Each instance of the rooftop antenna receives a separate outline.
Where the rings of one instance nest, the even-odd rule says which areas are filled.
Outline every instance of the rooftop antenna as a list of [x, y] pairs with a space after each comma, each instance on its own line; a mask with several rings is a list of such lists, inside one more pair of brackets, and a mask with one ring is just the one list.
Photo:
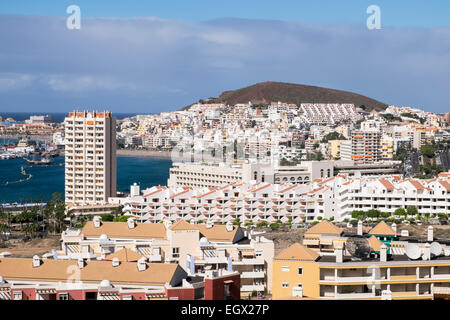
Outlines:
[[442, 253], [442, 247], [440, 243], [436, 242], [432, 242], [430, 248], [431, 254], [436, 257], [436, 256], [440, 256]]
[[406, 247], [405, 252], [409, 259], [414, 260], [419, 259], [421, 256], [421, 250], [417, 244], [413, 243], [408, 243], [408, 245]]

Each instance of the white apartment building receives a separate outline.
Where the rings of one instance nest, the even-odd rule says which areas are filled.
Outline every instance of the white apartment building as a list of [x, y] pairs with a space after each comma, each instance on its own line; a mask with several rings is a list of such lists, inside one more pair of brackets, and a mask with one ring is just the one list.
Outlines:
[[124, 213], [133, 216], [142, 221], [156, 223], [166, 220], [175, 221], [179, 219], [194, 221], [226, 222], [239, 220], [242, 224], [250, 223], [256, 224], [264, 221], [270, 223], [278, 221], [300, 223], [316, 220], [319, 216], [327, 219], [332, 217], [338, 221], [350, 218], [353, 210], [366, 210], [374, 209], [384, 212], [394, 213], [397, 208], [417, 207], [419, 214], [450, 213], [450, 184], [448, 174], [432, 180], [401, 180], [399, 176], [383, 177], [347, 177], [343, 175], [315, 180], [305, 183], [284, 183], [276, 184], [261, 182], [237, 183], [218, 188], [202, 188], [182, 187], [170, 188], [158, 186], [147, 189], [141, 193], [137, 188], [130, 197], [124, 200]]
[[235, 183], [248, 183], [253, 180], [258, 181], [278, 184], [284, 182], [289, 182], [306, 183], [318, 178], [324, 178], [334, 176], [334, 161], [304, 161], [296, 166], [280, 166], [269, 163], [247, 163], [232, 165], [223, 164], [182, 163], [173, 163], [168, 181], [168, 187], [220, 187]]
[[115, 197], [116, 191], [116, 120], [112, 116], [111, 112], [71, 112], [65, 119], [65, 198], [66, 204], [70, 207], [76, 206], [97, 205], [106, 204], [109, 197]]

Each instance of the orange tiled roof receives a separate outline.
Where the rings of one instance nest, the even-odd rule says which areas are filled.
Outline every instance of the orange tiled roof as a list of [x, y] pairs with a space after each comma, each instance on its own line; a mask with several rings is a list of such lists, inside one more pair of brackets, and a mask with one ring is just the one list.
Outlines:
[[319, 254], [312, 250], [298, 243], [295, 243], [288, 248], [284, 250], [273, 259], [278, 260], [294, 260], [315, 261], [319, 256]]
[[393, 229], [383, 221], [382, 221], [379, 223], [373, 228], [369, 231], [369, 235], [395, 235], [395, 233]]

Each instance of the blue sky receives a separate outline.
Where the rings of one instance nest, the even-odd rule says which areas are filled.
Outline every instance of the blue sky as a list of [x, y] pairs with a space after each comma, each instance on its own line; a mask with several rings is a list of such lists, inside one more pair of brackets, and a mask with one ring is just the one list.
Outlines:
[[193, 21], [203, 21], [230, 17], [237, 18], [311, 22], [333, 24], [358, 24], [365, 23], [367, 16], [364, 12], [368, 6], [374, 4], [382, 8], [383, 24], [387, 26], [414, 26], [425, 27], [450, 26], [450, 2], [446, 0], [350, 0], [343, 1], [331, 0], [277, 0], [230, 0], [224, 1], [202, 0], [125, 0], [2, 0], [0, 4], [0, 14], [16, 14], [50, 16], [66, 16], [65, 9], [70, 5], [75, 4], [81, 7], [84, 17], [120, 17], [124, 18], [148, 16], [153, 16], [168, 19], [173, 19]]
[[[218, 95], [223, 91], [270, 80], [316, 85], [359, 93], [389, 104], [417, 107], [430, 111], [445, 112], [450, 110], [450, 96], [448, 88], [450, 81], [450, 1], [364, 1], [297, 1], [231, 0], [166, 1], [40, 0], [2, 0], [0, 4], [0, 111], [67, 111], [77, 108], [108, 108], [116, 112], [158, 112], [178, 109], [199, 99]], [[69, 30], [65, 27], [66, 7], [75, 3], [81, 7], [81, 30]], [[366, 7], [374, 3], [381, 8], [381, 30], [367, 30], [366, 25]]]

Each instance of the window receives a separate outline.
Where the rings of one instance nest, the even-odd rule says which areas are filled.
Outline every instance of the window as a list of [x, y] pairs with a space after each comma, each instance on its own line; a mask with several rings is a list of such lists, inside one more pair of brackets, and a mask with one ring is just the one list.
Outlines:
[[287, 283], [283, 282], [282, 285], [283, 288], [288, 288], [289, 287], [289, 283]]
[[69, 300], [69, 294], [67, 293], [60, 293], [59, 296], [59, 300]]
[[23, 299], [22, 292], [23, 291], [17, 291], [15, 292], [14, 293], [14, 300], [21, 300]]
[[174, 258], [178, 258], [179, 256], [179, 247], [175, 247], [173, 248], [172, 249], [172, 257]]
[[298, 274], [301, 275], [302, 275], [302, 269], [300, 266], [298, 269]]
[[287, 266], [282, 266], [282, 268], [281, 268], [283, 272], [289, 272], [289, 267]]

